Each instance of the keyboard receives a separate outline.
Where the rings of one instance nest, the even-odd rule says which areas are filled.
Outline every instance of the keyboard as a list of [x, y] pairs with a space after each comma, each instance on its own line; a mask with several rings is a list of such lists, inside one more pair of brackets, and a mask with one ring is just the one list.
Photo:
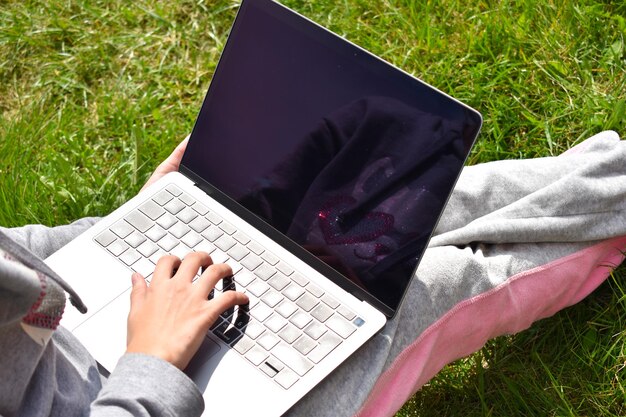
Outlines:
[[167, 253], [181, 258], [193, 251], [204, 251], [210, 254], [214, 263], [226, 263], [232, 268], [233, 276], [220, 281], [208, 298], [214, 297], [225, 291], [236, 290], [246, 293], [250, 299], [249, 305], [235, 307], [223, 313], [211, 328], [211, 333], [224, 344], [240, 354], [253, 366], [284, 389], [289, 389], [357, 330], [365, 322], [352, 311], [292, 267], [175, 185], [168, 185], [123, 218], [93, 238], [98, 245], [130, 269], [143, 275], [149, 283], [157, 260]]

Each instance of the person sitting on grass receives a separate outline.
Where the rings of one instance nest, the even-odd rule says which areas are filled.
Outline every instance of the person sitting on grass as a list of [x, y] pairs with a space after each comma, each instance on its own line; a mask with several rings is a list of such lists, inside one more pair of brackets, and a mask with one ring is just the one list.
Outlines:
[[[614, 132], [602, 132], [557, 157], [523, 160], [498, 161], [465, 168], [452, 195], [399, 310], [379, 334], [374, 337], [287, 413], [296, 416], [391, 416], [417, 390], [449, 362], [478, 350], [491, 337], [523, 330], [535, 321], [583, 299], [623, 260], [626, 249], [626, 143]], [[248, 302], [246, 295], [233, 290], [207, 301], [208, 295], [217, 282], [232, 272], [226, 264], [213, 264], [209, 255], [198, 251], [181, 260], [171, 255], [159, 259], [149, 286], [139, 274], [133, 274], [126, 354], [107, 378], [99, 374], [96, 362], [89, 353], [59, 322], [65, 308], [65, 293], [75, 294], [42, 260], [98, 221], [91, 217], [66, 225], [51, 228], [39, 225], [0, 230], [0, 412], [2, 416], [43, 415], [58, 416], [81, 415], [200, 415], [204, 408], [201, 392], [183, 372], [212, 323], [226, 309]], [[156, 170], [146, 185], [178, 169], [186, 144], [184, 140]], [[204, 271], [195, 284], [191, 281], [201, 267]]]

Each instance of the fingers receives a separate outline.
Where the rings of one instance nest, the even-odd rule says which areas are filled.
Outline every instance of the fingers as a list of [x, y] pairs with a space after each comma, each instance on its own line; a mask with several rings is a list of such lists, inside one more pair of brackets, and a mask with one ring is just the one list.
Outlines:
[[159, 259], [156, 265], [151, 282], [151, 286], [157, 285], [161, 282], [166, 281], [172, 278], [176, 269], [181, 265], [181, 261], [178, 257], [171, 255], [165, 255]]
[[188, 135], [179, 143], [170, 156], [171, 159], [172, 157], [172, 162], [178, 165], [180, 165], [182, 158], [187, 146], [189, 139], [190, 135]]
[[248, 304], [249, 300], [248, 296], [243, 293], [236, 291], [226, 291], [219, 296], [210, 301], [209, 305], [211, 310], [215, 312], [215, 317], [216, 317], [223, 312], [237, 305], [243, 305]]
[[131, 311], [133, 307], [137, 308], [143, 301], [147, 287], [147, 285], [142, 275], [136, 272], [131, 275], [132, 287], [130, 296], [131, 300]]
[[200, 267], [209, 267], [212, 263], [211, 257], [205, 252], [193, 252], [186, 255], [184, 259], [180, 265], [175, 275], [187, 281], [191, 282], [197, 273]]
[[222, 279], [232, 275], [232, 271], [231, 267], [226, 264], [212, 264], [206, 268], [199, 279], [196, 283], [204, 297], [207, 297], [211, 290], [214, 288], [218, 281]]

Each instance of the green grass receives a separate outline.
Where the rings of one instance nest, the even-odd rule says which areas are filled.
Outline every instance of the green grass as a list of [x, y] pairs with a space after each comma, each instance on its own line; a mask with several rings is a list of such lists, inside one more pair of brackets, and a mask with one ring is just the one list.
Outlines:
[[[0, 224], [12, 226], [28, 223], [61, 224], [86, 215], [103, 215], [136, 193], [155, 166], [190, 131], [238, 5], [233, 1], [82, 1], [78, 0], [0, 1]], [[472, 164], [491, 160], [556, 155], [600, 130], [611, 129], [626, 134], [626, 4], [622, 1], [530, 1], [290, 0], [284, 2], [309, 17], [480, 110], [485, 118], [483, 132], [470, 160]], [[617, 416], [626, 414], [625, 366], [626, 272], [623, 267], [587, 300], [517, 335], [495, 339], [479, 352], [446, 368], [407, 404], [398, 415], [495, 416]]]

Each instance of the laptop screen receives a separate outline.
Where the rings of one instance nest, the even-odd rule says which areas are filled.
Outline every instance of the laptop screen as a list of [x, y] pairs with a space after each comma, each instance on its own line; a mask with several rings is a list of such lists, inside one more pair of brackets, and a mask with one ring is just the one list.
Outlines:
[[392, 309], [396, 309], [420, 259], [480, 127], [481, 119], [478, 113], [298, 15], [269, 0], [244, 0], [204, 102], [183, 160], [183, 166], [248, 209], [309, 252]]

